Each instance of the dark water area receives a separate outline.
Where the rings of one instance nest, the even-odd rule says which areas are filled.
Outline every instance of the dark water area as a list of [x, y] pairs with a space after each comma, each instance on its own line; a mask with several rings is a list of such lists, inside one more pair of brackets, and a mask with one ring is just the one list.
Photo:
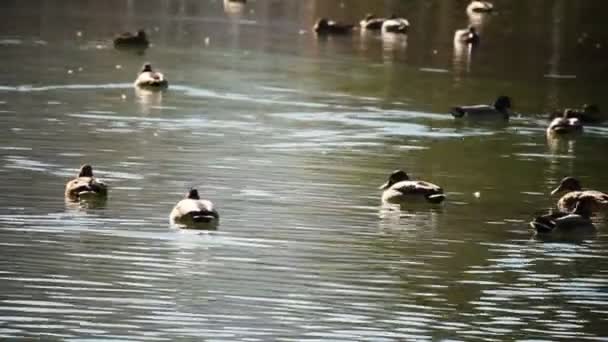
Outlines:
[[[572, 240], [538, 239], [527, 223], [535, 215], [555, 206], [556, 198], [548, 195], [564, 175], [578, 176], [585, 187], [608, 191], [607, 165], [608, 129], [605, 125], [587, 125], [583, 134], [563, 139], [546, 138], [547, 112], [594, 102], [607, 109], [608, 35], [603, 18], [608, 2], [597, 0], [495, 1], [496, 13], [469, 17], [465, 11], [467, 1], [249, 1], [244, 6], [215, 1], [10, 1], [0, 4], [0, 188], [0, 335], [2, 339], [86, 341], [90, 340], [331, 341], [476, 340], [608, 340], [608, 237], [604, 214], [593, 218], [598, 233]], [[444, 187], [448, 199], [440, 205], [417, 203], [396, 210], [381, 205], [379, 187], [396, 167]], [[310, 29], [319, 16], [356, 23], [367, 13], [403, 15], [413, 26], [406, 37], [355, 32], [351, 36], [319, 38]], [[169, 225], [168, 212], [192, 185], [216, 204], [222, 218], [217, 231], [180, 230]], [[107, 203], [90, 209], [63, 200], [64, 185], [84, 162], [93, 164], [97, 175], [111, 186]], [[507, 123], [458, 123], [447, 112], [452, 105], [492, 102], [500, 93], [512, 96], [517, 114]], [[164, 93], [134, 89], [132, 84], [143, 62], [149, 61], [169, 78], [170, 87]], [[142, 54], [112, 48], [113, 34], [142, 27], [147, 31], [153, 45]], [[454, 31], [472, 24], [479, 28], [482, 44], [472, 52], [453, 46]]]

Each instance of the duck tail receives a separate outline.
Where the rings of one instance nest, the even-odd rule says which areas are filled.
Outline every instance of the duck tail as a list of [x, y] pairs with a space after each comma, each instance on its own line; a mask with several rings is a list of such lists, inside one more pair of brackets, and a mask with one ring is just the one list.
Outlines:
[[465, 111], [460, 107], [452, 107], [450, 110], [450, 114], [457, 118], [461, 118], [465, 115]]
[[192, 213], [192, 220], [196, 223], [207, 223], [219, 218], [217, 214], [213, 212], [207, 211], [198, 211], [200, 212]]

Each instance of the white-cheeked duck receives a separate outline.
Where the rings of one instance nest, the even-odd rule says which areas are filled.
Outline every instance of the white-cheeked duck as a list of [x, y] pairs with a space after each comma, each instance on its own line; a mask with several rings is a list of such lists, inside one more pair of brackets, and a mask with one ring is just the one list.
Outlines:
[[211, 225], [216, 225], [219, 221], [219, 215], [211, 201], [202, 199], [200, 197], [197, 189], [191, 189], [188, 193], [185, 198], [181, 200], [175, 205], [170, 214], [170, 220], [171, 224], [176, 224], [191, 228], [204, 227], [208, 227]]
[[392, 15], [382, 23], [381, 32], [384, 33], [396, 33], [405, 34], [409, 31], [410, 25], [409, 21], [406, 19], [397, 17]]
[[379, 188], [383, 190], [382, 199], [383, 203], [391, 203], [398, 204], [407, 202], [418, 199], [423, 199], [432, 203], [440, 203], [446, 198], [442, 188], [437, 185], [425, 181], [415, 180], [410, 180], [409, 176], [402, 170], [396, 170], [390, 174], [387, 182]]
[[570, 118], [560, 117], [552, 120], [547, 129], [547, 135], [560, 135], [572, 133], [582, 132], [583, 128], [581, 121], [577, 118]]
[[360, 26], [362, 30], [381, 30], [384, 22], [387, 19], [385, 18], [376, 17], [374, 14], [367, 14], [365, 18], [364, 19], [360, 21]]
[[150, 63], [145, 63], [142, 68], [142, 69], [134, 83], [134, 86], [143, 88], [152, 89], [164, 89], [168, 87], [168, 81], [163, 74], [159, 72], [153, 71], [152, 67]]

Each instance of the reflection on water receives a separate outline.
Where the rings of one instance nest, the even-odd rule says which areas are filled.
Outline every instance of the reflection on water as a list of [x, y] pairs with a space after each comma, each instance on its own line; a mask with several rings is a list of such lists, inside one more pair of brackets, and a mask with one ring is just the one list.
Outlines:
[[[62, 6], [41, 0], [3, 3], [1, 28], [0, 141], [0, 256], [0, 334], [2, 338], [150, 340], [208, 339], [221, 340], [514, 340], [530, 338], [546, 340], [605, 340], [608, 247], [604, 215], [593, 219], [598, 233], [576, 239], [537, 239], [527, 224], [533, 216], [556, 206], [549, 192], [564, 175], [574, 175], [596, 190], [608, 189], [605, 173], [608, 129], [590, 125], [581, 136], [547, 139], [545, 113], [551, 109], [601, 101], [606, 93], [604, 48], [591, 48], [607, 39], [602, 24], [607, 2], [599, 1], [571, 2], [552, 0], [543, 6], [530, 1], [495, 1], [496, 14], [473, 18], [465, 12], [466, 1], [248, 1], [245, 5], [222, 1], [131, 1], [87, 2], [69, 0]], [[420, 203], [398, 207], [382, 207], [377, 186], [397, 167], [444, 186], [448, 199], [438, 207]], [[404, 14], [413, 25], [408, 35], [356, 34], [319, 40], [309, 30], [320, 15], [357, 23], [367, 12]], [[191, 186], [218, 206], [223, 220], [216, 231], [186, 230], [169, 226], [169, 211]], [[499, 125], [455, 122], [446, 111], [453, 105], [491, 102], [499, 93], [512, 96], [521, 115]], [[64, 203], [64, 184], [83, 163], [92, 163], [110, 187], [106, 203]], [[172, 83], [165, 93], [133, 89], [132, 80], [145, 60], [161, 66]], [[141, 55], [114, 50], [108, 42], [116, 32], [146, 28], [153, 45]], [[473, 23], [482, 33], [480, 48], [472, 52], [453, 45], [453, 32]]]

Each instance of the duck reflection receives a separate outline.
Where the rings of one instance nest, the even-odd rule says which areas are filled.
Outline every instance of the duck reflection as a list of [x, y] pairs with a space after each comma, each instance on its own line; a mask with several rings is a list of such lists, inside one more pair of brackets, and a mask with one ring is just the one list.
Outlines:
[[137, 87], [135, 90], [135, 95], [141, 109], [141, 113], [147, 115], [151, 113], [152, 109], [159, 109], [162, 105], [163, 98], [164, 92], [158, 91], [142, 88]]
[[383, 33], [381, 37], [382, 43], [382, 57], [385, 62], [391, 62], [395, 60], [399, 56], [405, 53], [407, 49], [408, 43], [408, 36], [403, 34], [387, 33]]
[[421, 235], [436, 232], [439, 225], [439, 219], [443, 211], [443, 207], [430, 208], [422, 203], [398, 204], [382, 203], [379, 210], [379, 229], [384, 232], [391, 233], [397, 232], [414, 235]]
[[106, 197], [92, 197], [88, 198], [82, 198], [76, 201], [71, 200], [66, 198], [65, 202], [65, 206], [68, 211], [80, 211], [88, 209], [102, 209], [106, 207], [107, 199]]
[[574, 156], [576, 149], [576, 138], [579, 134], [557, 134], [552, 131], [547, 130], [546, 135], [547, 144], [549, 152], [556, 155], [558, 154], [569, 155]]

